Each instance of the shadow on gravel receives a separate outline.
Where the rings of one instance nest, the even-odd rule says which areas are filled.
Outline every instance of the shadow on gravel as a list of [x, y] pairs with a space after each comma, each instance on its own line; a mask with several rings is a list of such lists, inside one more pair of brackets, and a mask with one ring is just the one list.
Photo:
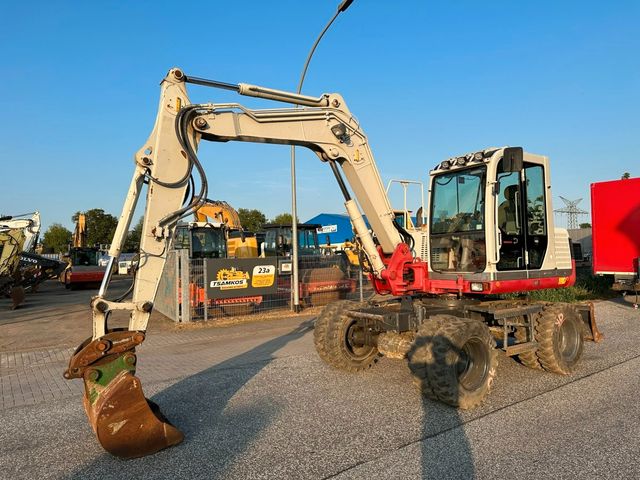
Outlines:
[[[421, 438], [421, 479], [469, 479], [474, 477], [474, 468], [473, 453], [463, 427], [464, 422], [457, 408], [442, 403], [443, 400], [452, 405], [468, 403], [470, 398], [460, 398], [459, 388], [447, 387], [452, 377], [462, 376], [472, 382], [479, 382], [479, 377], [484, 373], [466, 359], [466, 353], [451, 343], [449, 338], [437, 335], [432, 337], [421, 337], [414, 345], [409, 355], [411, 368], [414, 374], [414, 378], [423, 395], [422, 401], [423, 419]], [[417, 356], [421, 362], [418, 366], [413, 362]], [[415, 355], [416, 350], [421, 350], [423, 354]]]
[[313, 327], [313, 321], [309, 320], [286, 334], [264, 343], [248, 351], [180, 381], [150, 398], [159, 405], [166, 417], [186, 435], [182, 444], [160, 452], [152, 456], [131, 460], [120, 460], [106, 453], [91, 464], [79, 469], [68, 477], [74, 479], [141, 478], [223, 478], [227, 469], [238, 455], [242, 454], [279, 411], [278, 405], [261, 402], [241, 403], [228, 408], [229, 400], [274, 359], [274, 353], [290, 342], [300, 338]]

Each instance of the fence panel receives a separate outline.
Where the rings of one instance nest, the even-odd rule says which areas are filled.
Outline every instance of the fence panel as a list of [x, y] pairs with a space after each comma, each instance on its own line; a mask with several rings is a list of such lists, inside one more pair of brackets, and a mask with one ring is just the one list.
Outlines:
[[171, 319], [177, 322], [179, 321], [179, 310], [178, 295], [179, 287], [178, 257], [175, 251], [170, 251], [167, 256], [162, 276], [161, 276], [154, 304], [154, 309]]
[[[175, 303], [178, 314], [170, 315], [161, 310], [166, 315], [177, 321], [214, 321], [219, 318], [257, 314], [277, 309], [286, 310], [291, 308], [292, 300], [291, 279], [291, 259], [270, 257], [261, 263], [273, 265], [276, 269], [275, 284], [266, 294], [258, 290], [238, 287], [238, 297], [228, 291], [222, 293], [221, 286], [233, 288], [225, 283], [236, 281], [239, 285], [244, 281], [255, 285], [253, 274], [258, 270], [251, 270], [262, 261], [255, 259], [246, 259], [247, 261], [216, 259], [207, 260], [199, 259], [188, 259], [186, 250], [176, 252], [171, 252], [174, 256], [173, 264], [177, 270], [176, 274], [170, 267], [166, 267], [159, 291], [166, 298], [170, 297], [169, 292], [171, 288], [170, 281], [164, 277], [173, 276], [178, 287], [175, 298], [180, 298]], [[327, 255], [325, 256], [300, 256], [299, 261], [299, 285], [300, 303], [303, 308], [321, 306], [343, 298], [359, 301], [370, 296], [373, 292], [368, 280], [359, 267], [350, 264], [344, 255]], [[163, 310], [168, 311], [168, 307], [162, 306]]]

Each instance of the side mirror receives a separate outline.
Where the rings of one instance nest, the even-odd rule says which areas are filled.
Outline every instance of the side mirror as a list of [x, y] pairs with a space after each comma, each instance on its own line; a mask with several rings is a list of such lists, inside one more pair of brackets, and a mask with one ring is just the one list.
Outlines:
[[503, 172], [518, 172], [522, 170], [523, 166], [523, 147], [509, 147], [504, 149], [503, 156]]

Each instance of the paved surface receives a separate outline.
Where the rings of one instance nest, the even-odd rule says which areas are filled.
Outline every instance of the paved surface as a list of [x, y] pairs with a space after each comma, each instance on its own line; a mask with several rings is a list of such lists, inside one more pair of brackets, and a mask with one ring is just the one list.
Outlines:
[[[27, 294], [25, 303], [15, 310], [10, 310], [11, 301], [0, 297], [0, 351], [18, 351], [53, 348], [61, 346], [75, 347], [91, 333], [91, 316], [89, 304], [91, 297], [97, 294], [97, 289], [67, 290], [60, 282], [49, 280], [40, 285], [38, 292]], [[131, 282], [131, 276], [114, 276], [107, 295], [113, 298], [125, 293]], [[160, 314], [153, 312], [152, 317], [151, 332], [174, 329], [174, 324]], [[128, 322], [127, 312], [113, 312], [110, 322], [124, 325]]]
[[[24, 303], [14, 310], [10, 310], [11, 299], [0, 298], [0, 325], [6, 325], [39, 319], [43, 315], [51, 315], [51, 313], [59, 311], [68, 314], [74, 313], [80, 309], [87, 309], [90, 297], [97, 294], [97, 288], [86, 288], [73, 290], [64, 288], [64, 285], [56, 280], [48, 280], [40, 285], [37, 292], [27, 292]], [[109, 291], [110, 295], [116, 296], [125, 292], [131, 283], [131, 276], [114, 276]]]
[[139, 373], [146, 391], [187, 437], [183, 444], [150, 457], [128, 461], [117, 460], [101, 450], [85, 418], [80, 399], [80, 382], [60, 380], [70, 349], [52, 348], [22, 352], [4, 352], [0, 357], [1, 403], [0, 410], [0, 478], [354, 478], [491, 478], [511, 476], [518, 478], [636, 478], [640, 476], [640, 405], [636, 399], [640, 386], [640, 311], [608, 301], [597, 306], [601, 330], [607, 335], [602, 345], [586, 344], [583, 362], [574, 377], [564, 377], [532, 371], [502, 356], [493, 394], [481, 408], [465, 413], [422, 399], [411, 382], [406, 363], [384, 359], [370, 372], [352, 375], [332, 370], [321, 363], [312, 347], [312, 322], [300, 318], [223, 328], [167, 332], [150, 335], [140, 351]]

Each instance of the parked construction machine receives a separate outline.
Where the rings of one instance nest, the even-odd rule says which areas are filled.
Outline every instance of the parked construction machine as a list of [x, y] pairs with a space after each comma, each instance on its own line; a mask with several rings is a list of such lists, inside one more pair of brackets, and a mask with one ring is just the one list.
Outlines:
[[[345, 297], [349, 293], [355, 291], [355, 280], [349, 278], [348, 272], [350, 267], [347, 256], [340, 252], [324, 253], [320, 247], [317, 231], [322, 225], [307, 223], [299, 223], [297, 227], [299, 262], [299, 297], [305, 306], [321, 306]], [[284, 291], [290, 291], [291, 287], [293, 229], [291, 224], [279, 224], [271, 223], [263, 226], [265, 237], [261, 254], [266, 257], [279, 257], [279, 270], [280, 274], [279, 283]]]
[[[116, 456], [131, 457], [146, 455], [183, 441], [183, 434], [167, 421], [144, 397], [139, 379], [135, 375], [137, 346], [143, 343], [167, 249], [177, 220], [196, 211], [207, 197], [208, 183], [196, 151], [200, 141], [238, 141], [295, 145], [309, 148], [331, 169], [345, 200], [345, 205], [369, 266], [369, 276], [378, 295], [370, 302], [341, 301], [327, 305], [316, 321], [314, 337], [317, 353], [328, 365], [351, 372], [369, 369], [381, 355], [408, 359], [409, 366], [424, 395], [456, 407], [473, 408], [488, 396], [497, 370], [497, 346], [508, 356], [517, 355], [525, 365], [561, 374], [571, 374], [582, 356], [584, 338], [600, 338], [590, 306], [538, 303], [522, 300], [494, 300], [495, 294], [572, 286], [575, 280], [567, 231], [554, 227], [548, 158], [516, 147], [488, 148], [442, 161], [430, 173], [428, 227], [412, 231], [397, 225], [366, 135], [340, 95], [329, 94], [313, 97], [242, 83], [237, 85], [188, 76], [176, 67], [163, 79], [158, 113], [152, 133], [135, 156], [135, 170], [109, 254], [113, 263], [120, 252], [144, 183], [148, 183], [140, 253], [141, 258], [131, 300], [117, 302], [107, 298], [111, 267], [92, 303], [93, 335], [80, 345], [71, 357], [65, 378], [83, 378], [85, 410], [102, 446]], [[232, 90], [240, 94], [294, 104], [303, 107], [255, 110], [236, 103], [190, 104], [185, 84], [190, 83]], [[128, 329], [108, 329], [108, 313], [117, 309], [131, 312]], [[183, 204], [188, 183], [194, 169], [200, 177], [200, 188]], [[363, 211], [375, 235], [375, 240], [363, 220]]]
[[[254, 233], [244, 231], [237, 213], [227, 202], [206, 200], [205, 204], [197, 209], [195, 213], [196, 222], [178, 223], [173, 248], [178, 249], [188, 249], [190, 259], [221, 258], [229, 259], [258, 258], [257, 238]], [[299, 285], [300, 297], [305, 305], [312, 306], [324, 305], [331, 301], [339, 299], [355, 289], [355, 281], [347, 278], [340, 262], [344, 258], [338, 255], [330, 258], [322, 254], [319, 248], [316, 229], [319, 225], [305, 224], [298, 224], [298, 235], [303, 268], [301, 268]], [[291, 264], [292, 228], [291, 224], [268, 224], [264, 228], [264, 238], [260, 255], [264, 257], [279, 257], [277, 277], [278, 293], [267, 297], [270, 301], [281, 304], [288, 300], [291, 287]], [[225, 315], [246, 315], [251, 313], [266, 300], [264, 295], [247, 295], [230, 298], [213, 298], [205, 294], [206, 287], [203, 281], [203, 265], [191, 264], [191, 277], [199, 280], [189, 285], [189, 295], [191, 307], [200, 309], [207, 301], [211, 307], [219, 307]]]
[[12, 309], [17, 308], [24, 300], [25, 296], [24, 289], [21, 284], [22, 280], [22, 276], [19, 267], [20, 253], [25, 242], [25, 236], [22, 228], [0, 228], [0, 295], [11, 298], [12, 302]]
[[73, 289], [83, 287], [98, 285], [103, 280], [105, 273], [105, 267], [99, 265], [100, 250], [96, 247], [87, 245], [87, 234], [86, 217], [84, 213], [79, 213], [72, 238], [72, 243], [66, 256], [65, 257], [68, 263], [67, 268], [61, 273], [60, 279], [67, 289]]
[[46, 258], [35, 253], [35, 249], [40, 231], [40, 215], [38, 211], [20, 215], [0, 217], [0, 295], [10, 297], [12, 301], [12, 308], [17, 308], [25, 299], [25, 291], [35, 292], [42, 282], [50, 278], [55, 278], [63, 271], [65, 264], [56, 260]]
[[[195, 210], [194, 215], [195, 222], [181, 222], [177, 225], [175, 237], [173, 244], [173, 249], [188, 249], [190, 259], [213, 259], [254, 258], [258, 257], [258, 246], [255, 234], [244, 230], [239, 216], [236, 210], [225, 201], [213, 200], [206, 199], [204, 203]], [[211, 307], [220, 308], [225, 315], [242, 315], [251, 313], [264, 299], [260, 296], [242, 296], [231, 298], [208, 298], [205, 292], [203, 264], [196, 266], [192, 263], [190, 267], [191, 282], [189, 286], [190, 307], [197, 309], [202, 308], [207, 301]], [[183, 295], [178, 295], [181, 300]]]
[[213, 222], [217, 222], [224, 227], [224, 236], [226, 239], [226, 256], [233, 258], [253, 258], [258, 256], [258, 245], [255, 233], [245, 231], [242, 225], [237, 211], [225, 201], [213, 200], [208, 200], [194, 212], [195, 222], [189, 223], [193, 232], [195, 228], [211, 226]]
[[0, 229], [22, 229], [24, 236], [24, 242], [21, 249], [26, 252], [34, 252], [38, 240], [41, 226], [40, 215], [38, 211], [17, 215], [12, 215], [0, 217]]

